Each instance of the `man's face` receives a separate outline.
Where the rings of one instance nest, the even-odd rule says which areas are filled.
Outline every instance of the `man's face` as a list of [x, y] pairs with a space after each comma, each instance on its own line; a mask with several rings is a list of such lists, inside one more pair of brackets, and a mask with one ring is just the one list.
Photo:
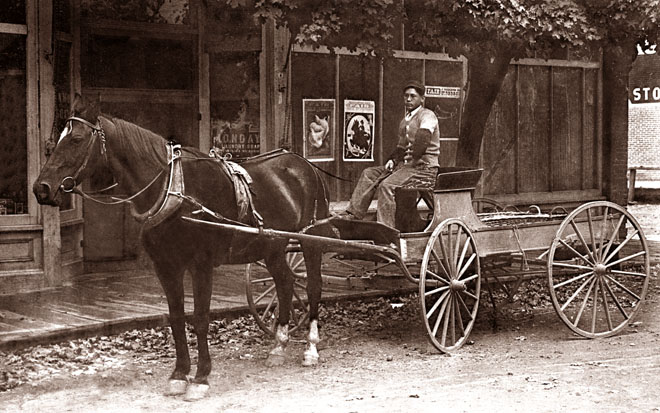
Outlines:
[[404, 95], [405, 109], [409, 112], [415, 109], [421, 105], [424, 101], [424, 97], [420, 95], [416, 89], [411, 87], [404, 91]]

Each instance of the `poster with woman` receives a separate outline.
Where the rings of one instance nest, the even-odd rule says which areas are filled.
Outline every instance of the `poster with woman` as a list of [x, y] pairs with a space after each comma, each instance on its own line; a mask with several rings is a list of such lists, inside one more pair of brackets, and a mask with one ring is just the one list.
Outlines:
[[375, 101], [351, 100], [344, 100], [344, 126], [343, 161], [373, 161], [374, 136], [375, 120]]
[[304, 138], [303, 145], [303, 156], [310, 161], [333, 161], [335, 150], [334, 128], [335, 120], [335, 99], [303, 99], [303, 125], [304, 129], [303, 134]]

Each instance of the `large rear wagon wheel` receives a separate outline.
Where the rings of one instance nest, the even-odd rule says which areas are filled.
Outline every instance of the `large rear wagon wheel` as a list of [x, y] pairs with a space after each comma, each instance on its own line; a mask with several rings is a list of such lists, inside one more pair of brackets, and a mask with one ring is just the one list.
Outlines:
[[582, 205], [569, 214], [561, 224], [549, 250], [547, 265], [550, 294], [556, 312], [569, 329], [581, 336], [591, 338], [611, 336], [621, 331], [633, 319], [647, 293], [650, 274], [648, 246], [640, 225], [631, 214], [619, 205], [603, 200]]
[[447, 219], [437, 226], [428, 240], [420, 270], [419, 293], [421, 304], [421, 315], [431, 343], [442, 352], [449, 353], [459, 349], [466, 341], [475, 323], [479, 302], [481, 282], [480, 262], [474, 237], [468, 227], [460, 219]]
[[[271, 336], [275, 334], [277, 321], [279, 313], [279, 303], [273, 279], [262, 260], [255, 263], [246, 265], [246, 293], [249, 309], [260, 328]], [[303, 255], [301, 251], [289, 251], [286, 256], [287, 262], [294, 274], [294, 288], [289, 327], [290, 333], [298, 330], [307, 320], [309, 313], [309, 308], [306, 301], [306, 277], [307, 277]]]

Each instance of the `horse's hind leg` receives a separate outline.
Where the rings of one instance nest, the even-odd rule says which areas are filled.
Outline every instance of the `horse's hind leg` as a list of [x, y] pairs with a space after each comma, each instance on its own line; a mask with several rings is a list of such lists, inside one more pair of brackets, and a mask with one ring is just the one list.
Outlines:
[[303, 245], [303, 250], [307, 275], [307, 294], [309, 306], [309, 329], [307, 339], [307, 344], [303, 360], [303, 366], [314, 366], [318, 364], [319, 356], [317, 348], [320, 338], [318, 329], [319, 305], [321, 299], [322, 287], [321, 267], [322, 259], [322, 249], [317, 245]]
[[176, 364], [173, 373], [171, 374], [166, 394], [171, 395], [182, 394], [186, 392], [187, 384], [187, 375], [190, 370], [190, 359], [185, 330], [184, 300], [183, 279], [183, 269], [177, 270], [172, 270], [173, 266], [155, 263], [157, 275], [167, 298], [169, 310], [169, 319], [176, 350]]
[[209, 388], [208, 379], [212, 366], [207, 339], [209, 323], [210, 301], [212, 294], [212, 265], [210, 260], [204, 260], [195, 264], [192, 273], [193, 280], [194, 307], [193, 326], [197, 337], [198, 355], [198, 363], [195, 377], [188, 386], [184, 400], [191, 401], [198, 400], [206, 396]]
[[275, 333], [275, 338], [276, 344], [269, 354], [266, 365], [271, 366], [278, 366], [283, 364], [285, 360], [286, 349], [289, 339], [288, 325], [289, 321], [293, 294], [293, 289], [294, 275], [287, 263], [283, 250], [281, 254], [276, 254], [266, 259], [266, 264], [269, 272], [274, 280], [278, 298], [279, 306], [278, 320]]

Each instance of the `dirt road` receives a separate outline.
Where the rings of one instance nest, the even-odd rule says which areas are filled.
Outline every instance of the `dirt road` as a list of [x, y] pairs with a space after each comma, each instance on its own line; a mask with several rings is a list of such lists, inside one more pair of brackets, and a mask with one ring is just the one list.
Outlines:
[[486, 305], [471, 336], [472, 343], [453, 356], [441, 355], [428, 345], [418, 316], [416, 297], [403, 297], [404, 305], [393, 308], [391, 300], [381, 299], [330, 306], [323, 313], [325, 341], [321, 351], [322, 362], [316, 369], [300, 367], [303, 343], [295, 340], [289, 347], [289, 361], [283, 367], [267, 368], [263, 363], [272, 342], [258, 332], [249, 318], [215, 325], [212, 352], [215, 364], [210, 380], [212, 387], [208, 399], [193, 403], [162, 395], [173, 363], [167, 330], [128, 333], [121, 336], [78, 341], [60, 346], [50, 346], [7, 357], [22, 358], [21, 364], [34, 364], [29, 382], [0, 394], [0, 409], [10, 412], [179, 411], [228, 412], [402, 412], [414, 411], [593, 412], [660, 412], [659, 374], [660, 306], [660, 287], [656, 287], [659, 268], [655, 268], [650, 293], [638, 318], [623, 334], [609, 339], [587, 340], [578, 338], [562, 325], [551, 307], [544, 305], [532, 312], [503, 303], [498, 329], [493, 329], [490, 309]]

